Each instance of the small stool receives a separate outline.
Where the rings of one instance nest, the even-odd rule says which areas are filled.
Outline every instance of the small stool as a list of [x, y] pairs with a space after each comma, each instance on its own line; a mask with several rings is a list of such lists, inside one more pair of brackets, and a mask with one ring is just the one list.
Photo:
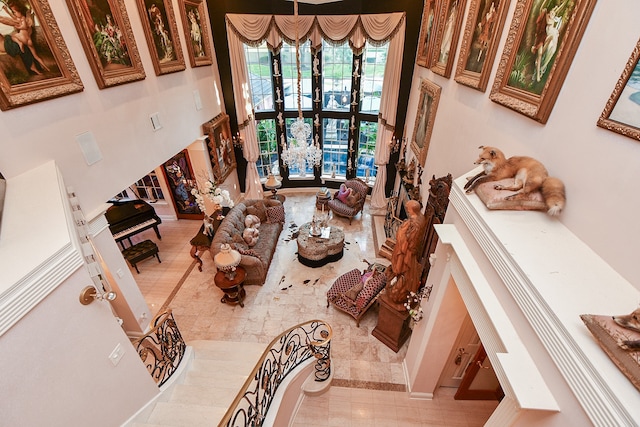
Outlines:
[[137, 263], [145, 259], [153, 256], [157, 258], [158, 262], [161, 263], [158, 253], [158, 247], [152, 240], [146, 240], [131, 246], [127, 248], [122, 251], [123, 256], [135, 269], [138, 274], [139, 274]]

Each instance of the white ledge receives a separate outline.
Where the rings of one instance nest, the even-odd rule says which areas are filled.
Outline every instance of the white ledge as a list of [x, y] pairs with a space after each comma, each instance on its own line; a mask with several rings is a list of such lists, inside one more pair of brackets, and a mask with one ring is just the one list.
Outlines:
[[[522, 409], [553, 411], [559, 411], [560, 408], [546, 384], [542, 375], [528, 353], [509, 318], [454, 225], [434, 225], [441, 242], [452, 246], [459, 262], [467, 277], [454, 273], [454, 278], [484, 345], [493, 367], [507, 396], [514, 398]], [[491, 327], [480, 327], [483, 323], [490, 323]], [[496, 337], [488, 329], [492, 327], [495, 331]], [[484, 318], [488, 313], [490, 320]], [[452, 270], [459, 266], [455, 265]]]
[[464, 193], [465, 176], [455, 180], [450, 196], [451, 204], [459, 214], [537, 335], [594, 425], [635, 425], [640, 418], [640, 394], [598, 345], [580, 319], [580, 314], [604, 314], [609, 315], [629, 313], [636, 308], [639, 292], [558, 220], [550, 217], [545, 212], [503, 211], [489, 211], [475, 194]]
[[7, 180], [7, 187], [0, 239], [0, 336], [75, 271], [83, 265], [83, 259], [77, 247], [77, 237], [72, 237], [75, 230], [69, 216], [69, 204], [62, 179], [53, 160], [13, 178]]

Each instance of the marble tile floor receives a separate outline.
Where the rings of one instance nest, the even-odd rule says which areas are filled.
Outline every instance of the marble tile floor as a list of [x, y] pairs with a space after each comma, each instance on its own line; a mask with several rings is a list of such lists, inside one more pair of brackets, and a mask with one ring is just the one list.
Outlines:
[[[430, 425], [471, 426], [482, 425], [497, 406], [497, 402], [468, 402], [454, 401], [450, 389], [441, 389], [433, 401], [410, 400], [407, 396], [402, 365], [408, 344], [395, 353], [370, 334], [377, 322], [377, 306], [373, 306], [357, 327], [354, 318], [326, 304], [326, 292], [338, 275], [355, 268], [366, 268], [364, 260], [389, 264], [388, 260], [376, 258], [372, 228], [372, 219], [366, 204], [364, 212], [351, 222], [338, 216], [330, 218], [329, 225], [340, 227], [345, 231], [345, 247], [343, 259], [319, 268], [305, 267], [297, 261], [295, 234], [299, 226], [309, 221], [315, 212], [315, 192], [279, 191], [285, 196], [286, 220], [264, 286], [246, 286], [245, 308], [221, 303], [222, 293], [212, 280], [216, 270], [209, 252], [203, 253], [203, 271], [199, 272], [189, 254], [190, 248], [189, 240], [198, 232], [201, 222], [197, 220], [164, 221], [160, 226], [162, 240], [158, 240], [151, 229], [134, 237], [135, 242], [149, 238], [158, 244], [162, 264], [152, 258], [137, 264], [141, 274], [132, 271], [153, 316], [164, 307], [171, 308], [186, 342], [194, 340], [243, 341], [267, 343], [288, 327], [313, 319], [322, 319], [333, 327], [332, 354], [334, 381], [330, 392], [318, 397], [305, 397], [296, 421], [296, 426], [362, 425], [411, 426]], [[411, 407], [415, 409], [386, 411], [384, 416], [378, 413], [376, 402], [382, 395], [397, 408]], [[351, 400], [339, 409], [332, 401], [344, 401], [346, 395]], [[376, 423], [372, 425], [370, 417], [376, 414]]]

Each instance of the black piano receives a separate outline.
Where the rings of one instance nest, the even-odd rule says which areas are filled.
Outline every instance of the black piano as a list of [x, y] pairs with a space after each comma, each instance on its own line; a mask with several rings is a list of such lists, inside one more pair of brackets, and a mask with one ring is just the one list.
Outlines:
[[134, 235], [148, 229], [153, 228], [158, 238], [162, 239], [157, 226], [162, 222], [159, 216], [155, 212], [154, 208], [145, 201], [137, 199], [122, 199], [120, 200], [108, 200], [114, 205], [107, 209], [105, 216], [109, 224], [109, 228], [114, 237], [115, 241], [120, 243], [124, 250], [124, 240], [128, 240], [129, 244], [132, 244], [130, 238]]

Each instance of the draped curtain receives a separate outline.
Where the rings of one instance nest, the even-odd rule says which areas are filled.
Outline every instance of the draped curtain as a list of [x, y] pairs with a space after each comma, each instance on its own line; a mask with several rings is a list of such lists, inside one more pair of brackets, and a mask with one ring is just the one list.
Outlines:
[[347, 40], [354, 54], [361, 54], [367, 41], [375, 45], [380, 45], [390, 41], [378, 120], [378, 132], [376, 144], [375, 162], [379, 166], [371, 202], [372, 208], [386, 208], [386, 199], [384, 191], [386, 184], [386, 166], [389, 156], [389, 143], [395, 130], [395, 120], [402, 63], [405, 29], [405, 13], [391, 13], [389, 14], [355, 15], [298, 16], [298, 22], [290, 15], [226, 14], [226, 21], [233, 86], [239, 129], [245, 141], [243, 151], [244, 156], [248, 163], [245, 196], [249, 198], [262, 197], [262, 190], [256, 165], [259, 154], [259, 148], [252, 108], [248, 72], [245, 59], [243, 44], [254, 46], [260, 45], [264, 40], [272, 52], [277, 53], [280, 49], [284, 40], [292, 44], [296, 42], [296, 26], [301, 44], [309, 40], [313, 51], [321, 49], [323, 37], [327, 42], [339, 44]]

